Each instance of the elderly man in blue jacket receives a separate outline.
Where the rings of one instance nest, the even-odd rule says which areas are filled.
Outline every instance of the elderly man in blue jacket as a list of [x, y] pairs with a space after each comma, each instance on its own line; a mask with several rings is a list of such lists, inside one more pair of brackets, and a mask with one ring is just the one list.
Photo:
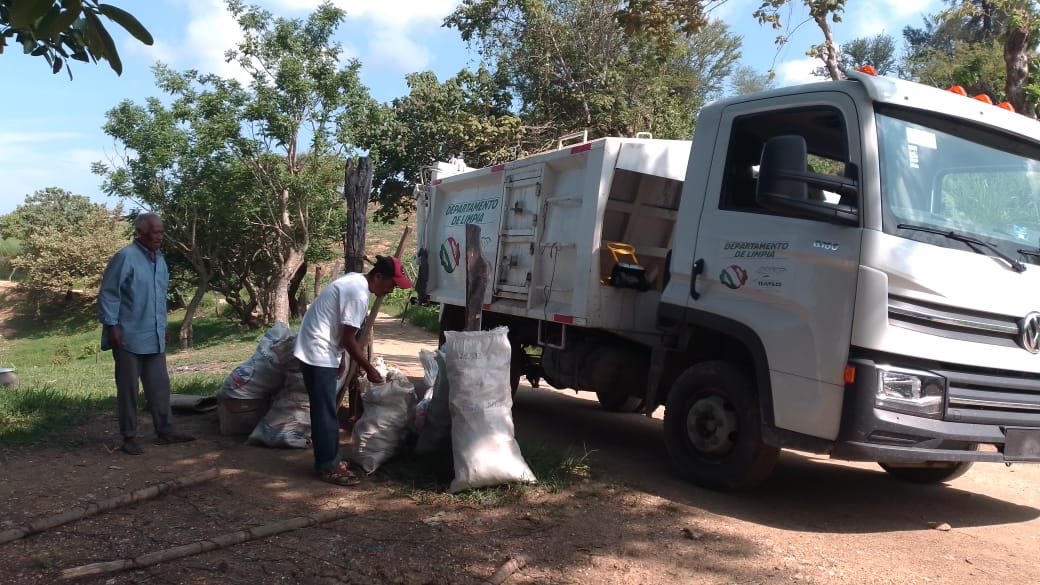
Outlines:
[[137, 439], [137, 407], [138, 381], [141, 382], [157, 436], [157, 444], [179, 443], [194, 440], [192, 436], [179, 432], [174, 428], [170, 402], [170, 382], [166, 362], [168, 268], [160, 250], [164, 237], [164, 227], [159, 215], [144, 212], [137, 217], [135, 227], [135, 240], [112, 256], [105, 270], [98, 297], [98, 316], [103, 327], [101, 347], [113, 350], [118, 407], [119, 429], [123, 439], [122, 449], [126, 454], [139, 455], [144, 452]]

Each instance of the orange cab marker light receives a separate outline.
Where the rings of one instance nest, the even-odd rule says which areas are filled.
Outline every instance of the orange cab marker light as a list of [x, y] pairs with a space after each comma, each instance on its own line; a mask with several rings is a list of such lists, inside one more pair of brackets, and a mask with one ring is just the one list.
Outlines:
[[998, 104], [997, 103], [997, 107], [1007, 110], [1013, 113], [1016, 112], [1014, 108], [1010, 103], [1005, 101]]
[[954, 85], [947, 89], [947, 91], [963, 96], [967, 97], [967, 92], [963, 87], [958, 85]]
[[856, 71], [872, 76], [877, 76], [878, 74], [875, 68], [871, 65], [864, 65], [856, 70]]
[[844, 370], [844, 383], [847, 385], [851, 385], [855, 383], [855, 377], [856, 371], [855, 366], [847, 365]]
[[988, 95], [984, 94], [977, 94], [973, 99], [986, 103], [990, 105], [993, 105], [992, 99]]

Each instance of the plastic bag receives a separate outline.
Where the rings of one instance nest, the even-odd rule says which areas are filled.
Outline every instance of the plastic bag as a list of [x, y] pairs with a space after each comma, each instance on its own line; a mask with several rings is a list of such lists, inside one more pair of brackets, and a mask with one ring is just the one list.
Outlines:
[[255, 353], [247, 360], [232, 370], [217, 393], [219, 398], [243, 399], [270, 399], [282, 389], [284, 382], [285, 347], [288, 347], [288, 356], [292, 358], [292, 349], [295, 339], [295, 335], [286, 323], [278, 322], [262, 336]]
[[451, 435], [455, 477], [448, 489], [452, 493], [468, 489], [517, 482], [534, 483], [536, 479], [523, 457], [514, 435], [514, 426], [511, 414], [512, 402], [509, 377], [511, 353], [507, 327], [500, 327], [491, 331], [469, 332], [445, 332], [446, 340], [443, 350], [450, 389], [449, 404], [451, 420]]
[[309, 397], [301, 381], [300, 386], [295, 388], [286, 388], [275, 399], [268, 411], [256, 426], [247, 439], [247, 444], [262, 444], [270, 447], [307, 448], [310, 443], [310, 410]]
[[433, 356], [432, 365], [427, 368], [427, 361], [423, 361], [423, 351], [420, 352], [420, 359], [423, 363], [426, 376], [432, 378], [432, 395], [426, 410], [423, 422], [418, 431], [418, 438], [415, 448], [416, 454], [431, 454], [451, 451], [451, 416], [449, 406], [450, 389], [443, 351], [429, 352], [423, 349]]
[[[386, 381], [382, 384], [369, 386], [366, 378], [361, 379], [364, 408], [361, 416], [354, 425], [350, 458], [368, 473], [374, 472], [380, 465], [393, 456], [406, 439], [416, 403], [416, 397], [413, 386], [406, 376], [396, 368], [389, 368], [384, 377]], [[380, 370], [380, 364], [374, 363], [375, 369]]]

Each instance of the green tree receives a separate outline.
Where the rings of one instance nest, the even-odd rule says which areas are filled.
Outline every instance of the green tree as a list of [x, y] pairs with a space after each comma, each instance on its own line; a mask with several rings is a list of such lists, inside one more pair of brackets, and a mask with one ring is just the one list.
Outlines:
[[319, 224], [328, 222], [330, 209], [342, 207], [336, 187], [340, 180], [331, 183], [329, 166], [331, 156], [343, 153], [343, 146], [335, 138], [350, 140], [349, 133], [337, 131], [351, 126], [359, 112], [372, 107], [372, 101], [357, 75], [361, 64], [355, 59], [340, 66], [340, 46], [331, 41], [346, 12], [325, 1], [305, 21], [275, 17], [259, 7], [248, 7], [239, 0], [229, 0], [228, 5], [243, 31], [244, 39], [227, 57], [236, 60], [250, 76], [253, 99], [240, 110], [244, 134], [229, 143], [235, 156], [252, 171], [255, 181], [268, 195], [267, 213], [259, 228], [270, 231], [275, 237], [271, 244], [275, 274], [268, 296], [271, 304], [270, 319], [289, 321], [289, 292], [292, 279], [304, 262], [313, 239], [322, 236]]
[[[838, 68], [844, 74], [870, 64], [880, 76], [896, 72], [898, 63], [894, 38], [889, 35], [885, 34], [879, 34], [872, 37], [855, 38], [841, 45], [838, 57]], [[812, 72], [816, 77], [830, 77], [829, 71], [822, 67]]]
[[[102, 204], [91, 203], [86, 196], [72, 195], [65, 199], [72, 213], [59, 221], [48, 221], [34, 227], [24, 241], [22, 253], [12, 261], [12, 266], [26, 272], [26, 284], [35, 291], [68, 293], [75, 287], [96, 288], [101, 278], [105, 265], [113, 253], [128, 243], [129, 227], [123, 216], [122, 205], [111, 210]], [[38, 210], [44, 215], [61, 212], [45, 205]], [[19, 206], [25, 212], [27, 206]]]
[[510, 89], [526, 127], [524, 150], [541, 150], [554, 142], [557, 136], [586, 128], [593, 137], [650, 131], [661, 137], [689, 137], [696, 113], [705, 100], [721, 94], [724, 83], [739, 56], [739, 41], [721, 21], [705, 27], [694, 9], [695, 3], [627, 2], [620, 8], [616, 0], [465, 0], [444, 23], [459, 30], [464, 40], [475, 44]]
[[26, 196], [24, 202], [16, 207], [14, 211], [0, 217], [0, 234], [5, 238], [12, 238], [20, 240], [26, 240], [39, 230], [47, 226], [52, 226], [58, 231], [69, 231], [79, 224], [93, 211], [94, 205], [88, 198], [57, 187], [48, 187]]
[[1031, 117], [1036, 116], [1036, 105], [1040, 97], [1040, 75], [1033, 64], [1037, 57], [1035, 50], [1040, 29], [1040, 16], [1035, 2], [1023, 0], [948, 0], [949, 7], [926, 20], [921, 28], [905, 27], [903, 33], [907, 48], [901, 67], [902, 76], [940, 87], [960, 85], [970, 94], [986, 94], [996, 101], [1008, 101], [1018, 112]]
[[[115, 44], [101, 19], [103, 17], [116, 23], [145, 45], [153, 44], [152, 34], [131, 14], [111, 4], [100, 3], [96, 0], [0, 0], [0, 54], [13, 36], [14, 44], [21, 45], [24, 53], [44, 58], [54, 73], [58, 73], [69, 59], [86, 62], [104, 59], [117, 74], [122, 73], [122, 64]], [[71, 68], [66, 68], [71, 80]]]
[[381, 206], [376, 213], [378, 219], [387, 221], [410, 212], [413, 205], [413, 186], [421, 181], [421, 168], [455, 157], [461, 157], [469, 166], [484, 167], [516, 158], [525, 131], [520, 118], [510, 112], [511, 96], [483, 66], [476, 72], [465, 70], [441, 84], [432, 72], [415, 73], [405, 76], [410, 90], [408, 95], [368, 111], [366, 120], [354, 130], [358, 146], [369, 150], [375, 164], [373, 183], [374, 200]]
[[250, 86], [197, 71], [174, 72], [161, 65], [156, 68], [157, 85], [169, 96], [169, 106], [154, 98], [144, 107], [125, 102], [110, 112], [105, 130], [126, 148], [123, 160], [117, 166], [96, 165], [95, 171], [106, 177], [105, 191], [139, 201], [163, 215], [173, 247], [199, 277], [198, 299], [208, 287], [223, 293], [245, 323], [253, 326], [289, 319], [289, 293], [305, 262], [326, 252], [342, 230], [343, 206], [337, 189], [342, 180], [343, 149], [336, 135], [346, 138], [357, 110], [371, 109], [372, 102], [357, 77], [358, 62], [339, 63], [339, 48], [330, 39], [345, 13], [325, 3], [305, 20], [275, 19], [270, 13], [232, 0], [229, 4], [246, 36], [230, 55], [250, 74]]
[[736, 68], [729, 80], [730, 89], [729, 94], [734, 96], [745, 95], [767, 90], [775, 87], [775, 83], [772, 77], [767, 73], [762, 73], [749, 66], [741, 66]]

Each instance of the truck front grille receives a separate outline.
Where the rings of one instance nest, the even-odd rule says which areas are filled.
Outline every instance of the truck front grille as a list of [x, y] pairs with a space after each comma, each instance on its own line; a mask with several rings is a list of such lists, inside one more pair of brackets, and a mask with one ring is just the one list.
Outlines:
[[906, 298], [890, 296], [888, 303], [888, 317], [891, 325], [934, 335], [965, 341], [1012, 347], [1021, 347], [1017, 340], [1020, 334], [1020, 330], [1017, 317], [974, 311], [968, 311]]
[[936, 373], [948, 379], [948, 396], [945, 420], [951, 421], [987, 424], [999, 424], [1005, 426], [1040, 426], [1040, 379], [1034, 374], [996, 371], [992, 370], [967, 370], [959, 369], [932, 369]]
[[[1014, 426], [1040, 426], [1040, 377], [1032, 373], [961, 367], [949, 363], [928, 369], [948, 379], [948, 399], [944, 419], [949, 421]], [[957, 340], [1023, 349], [1019, 342], [1021, 335], [1018, 317], [954, 308], [907, 298], [890, 296], [888, 303], [888, 315], [890, 325]]]

